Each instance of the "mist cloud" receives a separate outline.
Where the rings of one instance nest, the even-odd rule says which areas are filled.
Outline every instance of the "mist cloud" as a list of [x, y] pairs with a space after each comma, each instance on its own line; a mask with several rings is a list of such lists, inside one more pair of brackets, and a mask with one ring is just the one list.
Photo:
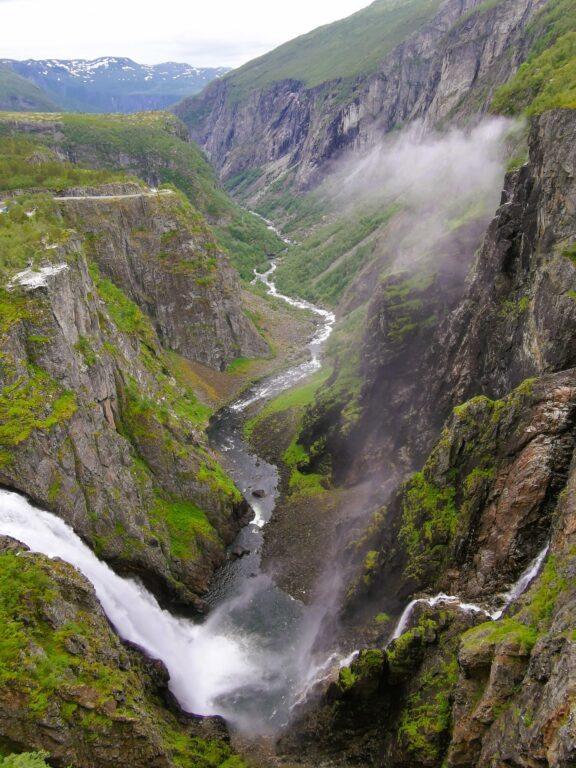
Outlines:
[[455, 129], [443, 134], [424, 134], [420, 125], [412, 125], [395, 136], [388, 136], [366, 153], [353, 152], [338, 162], [324, 188], [336, 208], [397, 204], [403, 210], [403, 222], [387, 240], [387, 251], [395, 250], [394, 266], [404, 268], [415, 260], [426, 259], [438, 241], [465, 220], [491, 218], [498, 204], [503, 181], [506, 155], [506, 138], [514, 126], [512, 121], [502, 118], [489, 118], [469, 131]]

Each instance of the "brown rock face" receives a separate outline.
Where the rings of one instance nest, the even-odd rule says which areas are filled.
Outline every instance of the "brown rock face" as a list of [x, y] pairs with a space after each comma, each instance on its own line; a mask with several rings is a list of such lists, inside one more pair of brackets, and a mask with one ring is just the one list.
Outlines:
[[397, 612], [400, 605], [416, 591], [445, 592], [469, 600], [491, 602], [494, 596], [505, 591], [543, 547], [548, 536], [555, 505], [564, 486], [576, 440], [576, 372], [571, 370], [524, 385], [500, 402], [479, 397], [456, 409], [423, 469], [404, 484], [381, 512], [362, 551], [373, 550], [379, 553], [378, 564], [358, 577], [355, 595], [350, 602], [350, 610]]
[[455, 692], [453, 713], [454, 727], [448, 757], [448, 765], [469, 767], [511, 765], [563, 768], [573, 765], [576, 759], [576, 651], [573, 637], [576, 618], [576, 573], [574, 557], [575, 476], [573, 466], [565, 489], [555, 512], [551, 549], [552, 553], [540, 577], [521, 601], [505, 618], [493, 625], [485, 625], [465, 635], [458, 655], [460, 672]]

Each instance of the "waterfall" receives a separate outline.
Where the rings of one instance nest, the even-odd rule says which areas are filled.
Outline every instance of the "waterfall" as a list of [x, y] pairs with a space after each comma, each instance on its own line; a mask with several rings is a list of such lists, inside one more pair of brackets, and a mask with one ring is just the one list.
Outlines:
[[504, 596], [504, 602], [502, 608], [491, 614], [492, 619], [496, 620], [500, 618], [508, 606], [516, 600], [523, 594], [530, 584], [538, 574], [549, 550], [549, 545], [548, 543], [521, 575], [517, 581]]
[[549, 550], [549, 543], [544, 548], [526, 569], [522, 573], [519, 578], [503, 596], [504, 601], [501, 608], [492, 612], [480, 605], [462, 602], [459, 597], [447, 595], [442, 593], [430, 598], [420, 598], [412, 600], [403, 611], [391, 637], [389, 643], [399, 638], [405, 631], [416, 605], [423, 603], [433, 607], [439, 604], [451, 604], [464, 612], [484, 613], [489, 619], [496, 620], [502, 616], [507, 607], [521, 596], [538, 574]]
[[451, 604], [466, 613], [483, 613], [490, 617], [489, 612], [480, 606], [472, 603], [464, 603], [457, 597], [441, 593], [433, 597], [414, 599], [407, 605], [402, 614], [391, 637], [389, 642], [396, 639], [402, 635], [406, 629], [415, 607], [419, 604], [426, 604], [433, 608], [439, 604]]
[[[170, 688], [184, 709], [202, 715], [220, 714], [219, 697], [242, 685], [261, 680], [263, 673], [258, 655], [253, 653], [249, 635], [225, 635], [219, 629], [221, 618], [217, 612], [201, 625], [174, 616], [161, 608], [152, 594], [136, 581], [118, 576], [88, 548], [66, 523], [52, 514], [34, 507], [18, 494], [0, 490], [0, 533], [24, 542], [33, 552], [40, 552], [52, 558], [58, 557], [74, 565], [92, 584], [106, 614], [121, 637], [142, 647], [149, 656], [162, 660], [170, 673]], [[243, 600], [250, 600], [250, 595], [244, 595]]]

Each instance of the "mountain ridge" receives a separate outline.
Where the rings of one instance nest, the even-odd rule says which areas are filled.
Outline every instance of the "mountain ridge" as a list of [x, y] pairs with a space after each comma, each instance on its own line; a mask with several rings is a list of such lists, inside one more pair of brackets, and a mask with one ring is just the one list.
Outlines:
[[[250, 64], [208, 86], [201, 94], [186, 99], [173, 109], [188, 126], [192, 137], [202, 146], [233, 194], [237, 187], [240, 196], [256, 207], [283, 194], [298, 194], [319, 184], [333, 162], [345, 152], [361, 152], [374, 145], [384, 134], [420, 119], [428, 129], [447, 123], [469, 122], [488, 110], [494, 88], [507, 81], [525, 59], [533, 41], [524, 33], [530, 22], [546, 4], [544, 0], [501, 0], [492, 4], [473, 0], [445, 0], [430, 20], [407, 33], [399, 34], [394, 47], [380, 60], [377, 70], [347, 80], [329, 79], [310, 87], [290, 75], [277, 77], [271, 84], [253, 87], [238, 100], [233, 93], [238, 76], [246, 77]], [[252, 67], [257, 67], [275, 52], [256, 60]], [[345, 54], [347, 41], [339, 42]], [[240, 186], [247, 178], [250, 184]]]
[[224, 67], [199, 68], [185, 63], [167, 62], [156, 65], [142, 65], [127, 57], [100, 57], [92, 60], [84, 59], [28, 59], [24, 60], [2, 59], [0, 63], [45, 92], [58, 108], [73, 111], [104, 112], [130, 112], [161, 109], [175, 103], [185, 96], [199, 91], [214, 78], [222, 77], [229, 69]]

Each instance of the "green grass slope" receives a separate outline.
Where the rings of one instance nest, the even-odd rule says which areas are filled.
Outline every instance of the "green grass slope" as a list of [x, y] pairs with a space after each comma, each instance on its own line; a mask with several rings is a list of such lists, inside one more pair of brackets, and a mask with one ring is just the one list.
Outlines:
[[34, 111], [54, 111], [56, 107], [47, 94], [26, 79], [16, 74], [8, 66], [0, 66], [0, 110], [21, 111], [25, 112]]
[[530, 114], [537, 114], [551, 108], [576, 108], [576, 4], [571, 0], [552, 0], [534, 20], [528, 29], [528, 33], [536, 40], [528, 57], [511, 80], [500, 88], [496, 93], [492, 105], [494, 111], [502, 114], [513, 115], [523, 112]]

